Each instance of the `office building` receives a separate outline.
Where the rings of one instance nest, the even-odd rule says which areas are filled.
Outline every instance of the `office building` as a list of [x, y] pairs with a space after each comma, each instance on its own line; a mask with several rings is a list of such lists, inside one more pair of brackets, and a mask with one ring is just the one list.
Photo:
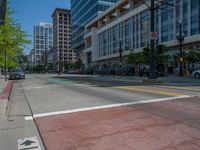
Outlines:
[[75, 61], [75, 55], [71, 47], [71, 12], [70, 10], [64, 9], [56, 8], [52, 15], [53, 21], [53, 62], [54, 70], [59, 71], [65, 71], [66, 68], [65, 67], [67, 63], [71, 63]]
[[29, 64], [30, 70], [34, 71], [33, 70], [34, 65], [35, 61], [34, 63], [35, 59], [35, 52], [33, 48], [29, 53]]
[[[146, 5], [142, 1], [126, 0], [121, 0], [103, 13], [103, 14], [93, 20], [86, 25], [85, 31], [86, 33], [84, 37], [86, 46], [84, 52], [86, 55], [87, 65], [96, 63], [97, 64], [111, 64], [111, 62], [115, 63], [119, 63], [119, 49], [121, 49], [123, 57], [124, 57], [133, 52], [137, 53], [142, 51], [144, 47], [148, 47], [150, 44], [150, 13]], [[184, 49], [200, 49], [200, 0], [168, 0], [168, 4], [169, 3], [174, 5], [167, 5], [162, 6], [156, 11], [155, 24], [155, 28], [157, 33], [156, 44], [163, 44], [169, 47], [174, 50], [174, 54], [179, 52], [179, 44], [177, 38], [177, 34], [179, 34], [179, 22], [181, 21], [183, 31], [182, 31], [185, 37], [184, 42]], [[160, 6], [160, 4], [156, 2], [156, 6]]]
[[118, 1], [119, 0], [71, 0], [72, 26], [72, 46], [76, 53], [79, 58], [83, 58], [82, 55], [83, 50], [85, 45], [84, 46], [84, 41], [85, 25], [90, 21], [101, 14], [104, 11]]
[[53, 44], [53, 29], [52, 24], [48, 23], [39, 23], [38, 25], [34, 26], [34, 60], [34, 65], [45, 65], [46, 57], [47, 52], [52, 48]]

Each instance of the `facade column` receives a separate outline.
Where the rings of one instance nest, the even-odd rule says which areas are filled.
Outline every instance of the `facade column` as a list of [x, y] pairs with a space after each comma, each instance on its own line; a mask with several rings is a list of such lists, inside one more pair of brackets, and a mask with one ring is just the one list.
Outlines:
[[106, 19], [106, 23], [108, 23], [110, 21], [110, 17], [108, 16], [106, 16], [105, 21]]
[[140, 15], [141, 16], [140, 12], [138, 15], [137, 21], [138, 19], [138, 45], [139, 49], [141, 46], [141, 24], [140, 17], [141, 19]]
[[129, 11], [133, 10], [134, 8], [134, 4], [133, 0], [129, 0]]
[[[173, 32], [174, 31], [173, 35], [173, 39], [176, 40], [177, 31], [177, 27], [176, 26], [178, 17], [177, 17], [176, 13], [177, 9], [176, 11], [177, 7], [174, 8], [173, 17], [173, 30], [174, 28]], [[173, 2], [176, 7], [176, 0], [173, 1]]]
[[131, 17], [131, 22], [130, 20], [131, 24], [131, 30], [130, 28], [131, 36], [131, 41], [130, 39], [131, 44], [129, 45], [131, 45], [130, 50], [133, 50], [134, 49], [133, 44], [134, 30], [133, 26], [134, 28], [134, 23], [133, 25], [134, 21], [133, 17]]
[[[161, 31], [162, 23], [162, 17], [160, 14], [158, 17], [158, 43], [161, 43], [162, 41], [162, 29]], [[160, 8], [158, 13], [161, 14], [162, 12], [162, 11]]]
[[118, 9], [116, 9], [116, 16], [119, 17], [120, 15], [120, 10]]
[[135, 38], [134, 40], [135, 44], [135, 50], [137, 47], [137, 37], [138, 29], [137, 28], [138, 24], [137, 19], [137, 15], [135, 15], [134, 18], [135, 26], [135, 30], [134, 34]]
[[188, 12], [187, 16], [188, 28], [187, 27], [188, 32], [188, 36], [191, 36], [191, 3], [192, 1], [191, 0], [187, 0], [188, 2]]
[[98, 28], [102, 26], [102, 22], [100, 21], [98, 21]]

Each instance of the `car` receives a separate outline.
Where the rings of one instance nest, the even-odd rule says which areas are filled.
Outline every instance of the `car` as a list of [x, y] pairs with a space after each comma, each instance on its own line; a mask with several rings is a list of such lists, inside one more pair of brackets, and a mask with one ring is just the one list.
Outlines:
[[197, 70], [193, 72], [192, 75], [194, 78], [199, 79], [200, 79], [200, 70]]
[[11, 80], [20, 79], [25, 79], [25, 73], [24, 72], [20, 70], [21, 71], [18, 70], [16, 71], [11, 71], [9, 75], [9, 79]]

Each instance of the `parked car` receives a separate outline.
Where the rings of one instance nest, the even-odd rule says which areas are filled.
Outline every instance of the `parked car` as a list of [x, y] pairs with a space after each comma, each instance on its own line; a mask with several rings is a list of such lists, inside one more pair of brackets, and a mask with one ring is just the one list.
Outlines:
[[17, 71], [11, 71], [9, 74], [9, 78], [10, 80], [21, 79], [25, 79], [25, 75], [24, 71], [20, 70], [15, 70]]
[[200, 69], [195, 71], [192, 73], [192, 76], [197, 79], [200, 79]]

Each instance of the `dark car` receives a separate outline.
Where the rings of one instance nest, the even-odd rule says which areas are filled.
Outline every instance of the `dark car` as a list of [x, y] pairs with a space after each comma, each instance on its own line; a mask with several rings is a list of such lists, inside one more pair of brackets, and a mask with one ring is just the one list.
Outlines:
[[9, 75], [9, 79], [11, 80], [20, 79], [25, 79], [25, 73], [22, 71], [12, 71]]

